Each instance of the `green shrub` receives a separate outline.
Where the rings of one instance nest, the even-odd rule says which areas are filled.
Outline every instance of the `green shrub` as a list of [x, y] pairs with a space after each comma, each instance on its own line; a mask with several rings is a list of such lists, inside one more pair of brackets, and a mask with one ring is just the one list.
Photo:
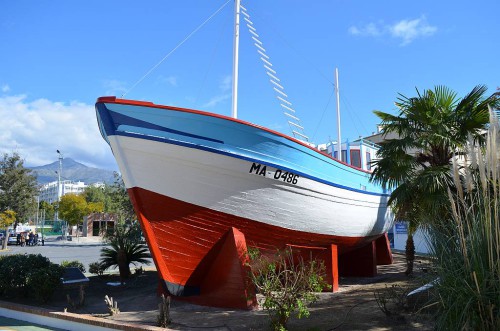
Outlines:
[[63, 268], [74, 267], [78, 268], [82, 273], [86, 273], [86, 269], [84, 265], [80, 262], [76, 260], [70, 261], [65, 260], [60, 263], [60, 264]]
[[101, 276], [102, 276], [105, 270], [105, 268], [103, 264], [99, 262], [94, 262], [89, 264], [89, 272], [96, 275]]
[[30, 291], [39, 302], [45, 303], [49, 300], [55, 291], [57, 287], [61, 284], [61, 276], [62, 278], [64, 268], [56, 264], [52, 264], [47, 267], [35, 270], [31, 275], [28, 282], [28, 287]]
[[278, 251], [276, 255], [271, 257], [259, 254], [259, 252], [253, 251], [250, 254], [251, 279], [259, 293], [263, 295], [264, 299], [262, 303], [262, 307], [267, 310], [271, 318], [271, 325], [274, 330], [286, 330], [286, 326], [289, 319], [293, 313], [299, 318], [310, 316], [308, 306], [319, 298], [316, 293], [330, 287], [324, 279], [325, 275], [325, 268], [322, 262], [315, 260], [305, 261], [299, 256], [294, 256], [290, 248], [283, 251]]
[[402, 317], [402, 313], [409, 311], [408, 295], [410, 288], [401, 286], [396, 284], [389, 286], [386, 285], [384, 289], [377, 290], [373, 293], [378, 306], [383, 313], [387, 316], [393, 316]]
[[26, 255], [17, 254], [2, 257], [0, 260], [0, 294], [11, 296], [13, 292], [22, 291], [27, 291], [27, 282], [31, 273], [36, 270], [48, 267], [51, 263], [48, 258], [44, 257], [40, 254], [36, 255], [32, 254]]
[[[18, 294], [22, 294], [26, 295], [37, 292], [39, 287], [46, 287], [51, 288], [52, 293], [60, 283], [60, 279], [62, 275], [62, 268], [58, 265], [51, 263], [48, 258], [44, 257], [40, 254], [36, 255], [32, 254], [17, 255], [11, 255], [0, 257], [0, 295], [7, 297], [13, 297]], [[45, 297], [51, 297], [47, 294], [49, 290], [44, 288], [42, 295], [35, 294], [36, 297], [43, 301]], [[56, 269], [61, 270], [60, 274], [55, 272]], [[44, 273], [44, 277], [38, 275]]]

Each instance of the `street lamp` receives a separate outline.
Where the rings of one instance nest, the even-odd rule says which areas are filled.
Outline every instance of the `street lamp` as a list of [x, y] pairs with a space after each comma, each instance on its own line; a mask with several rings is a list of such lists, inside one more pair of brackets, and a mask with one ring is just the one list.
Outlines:
[[[36, 218], [36, 222], [35, 229], [38, 231], [42, 230], [41, 231], [42, 239], [43, 241], [43, 225], [40, 230], [40, 217], [41, 219], [40, 210], [40, 196], [38, 195], [34, 197], [37, 199], [37, 205]], [[38, 244], [38, 242], [35, 243]]]
[[[61, 187], [62, 166], [63, 155], [62, 154], [58, 149], [57, 151], [58, 155], [59, 167], [58, 171], [55, 172], [58, 174], [57, 199], [58, 203], [59, 204], [62, 194], [63, 196], [63, 191]], [[63, 233], [63, 238], [67, 237], [66, 236], [66, 229], [64, 226]], [[56, 218], [58, 221], [58, 209], [56, 212]]]
[[62, 166], [63, 155], [62, 154], [59, 150], [57, 150], [59, 163], [59, 169], [57, 173], [58, 173], [58, 200], [59, 202], [61, 195], [62, 197], [62, 191], [60, 186], [61, 184]]
[[40, 197], [38, 194], [37, 196], [33, 196], [35, 197], [37, 201], [36, 217], [35, 224], [36, 224], [35, 226], [35, 230], [38, 226], [39, 228], [39, 213], [40, 201]]

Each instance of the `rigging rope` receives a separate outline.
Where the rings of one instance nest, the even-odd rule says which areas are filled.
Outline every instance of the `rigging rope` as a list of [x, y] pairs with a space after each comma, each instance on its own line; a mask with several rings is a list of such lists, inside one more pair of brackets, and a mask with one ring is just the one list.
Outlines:
[[[333, 92], [335, 89], [335, 83], [328, 77], [307, 57], [301, 52], [296, 49], [278, 30], [274, 28], [272, 24], [267, 25], [272, 29], [285, 44], [298, 55], [311, 67], [315, 69], [315, 70], [322, 78], [333, 86]], [[314, 141], [318, 130], [321, 124], [326, 109], [329, 105], [333, 94], [331, 94], [328, 100], [322, 115], [314, 132], [312, 140]], [[369, 132], [364, 126], [363, 123], [357, 115], [357, 113], [352, 114], [348, 111], [349, 116], [351, 120], [354, 124], [356, 130], [359, 136], [360, 132], [356, 125], [356, 122], [353, 118], [353, 114], [356, 115], [358, 123], [360, 123], [364, 131]], [[345, 96], [341, 96], [341, 103], [347, 106], [348, 109], [353, 109], [349, 102]], [[256, 11], [256, 15], [262, 20], [269, 22], [264, 15], [260, 15]], [[271, 70], [269, 67], [265, 69]]]
[[165, 56], [154, 66], [134, 84], [131, 88], [121, 95], [121, 99], [140, 83], [153, 71], [160, 65], [173, 53], [189, 39], [216, 15], [230, 2], [233, 0], [229, 0], [225, 3], [193, 31], [186, 37], [173, 49]]
[[266, 17], [266, 16], [261, 13], [254, 8], [252, 14], [254, 14], [263, 21], [268, 23], [268, 27], [272, 29], [276, 35], [280, 38], [282, 42], [298, 55], [302, 58], [303, 61], [309, 65], [323, 78], [335, 87], [335, 83], [326, 75], [324, 73], [317, 65], [302, 53], [289, 42], [275, 27]]
[[207, 67], [207, 70], [205, 70], [205, 74], [202, 80], [199, 88], [193, 103], [197, 108], [201, 108], [198, 104], [198, 100], [200, 99], [201, 94], [205, 87], [205, 84], [207, 80], [209, 73], [214, 66], [216, 55], [222, 40], [224, 30], [226, 27], [224, 23], [224, 21], [221, 25], [219, 33], [219, 37], [214, 45], [211, 55], [209, 63]]
[[295, 138], [308, 142], [310, 138], [305, 133], [304, 127], [301, 124], [300, 120], [297, 116], [295, 111], [292, 106], [292, 103], [288, 99], [288, 95], [284, 92], [284, 88], [275, 70], [270, 68], [274, 65], [272, 65], [270, 58], [266, 51], [254, 25], [254, 23], [250, 20], [250, 16], [247, 12], [247, 10], [244, 6], [240, 5], [242, 15], [255, 46], [259, 55], [261, 61], [263, 62], [266, 73], [279, 101], [280, 105], [283, 109], [283, 113], [287, 118], [290, 130]]
[[322, 123], [324, 116], [332, 98], [335, 92], [335, 88], [333, 88], [331, 93], [328, 99], [326, 106], [325, 106], [321, 116], [319, 120], [313, 135], [312, 138], [313, 142], [316, 137], [317, 132], [319, 128]]

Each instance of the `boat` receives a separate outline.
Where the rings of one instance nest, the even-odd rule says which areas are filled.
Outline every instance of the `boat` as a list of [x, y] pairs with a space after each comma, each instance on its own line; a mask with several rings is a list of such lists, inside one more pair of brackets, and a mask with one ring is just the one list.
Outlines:
[[328, 280], [334, 287], [338, 286], [339, 272], [372, 275], [377, 264], [393, 262], [386, 234], [392, 223], [392, 215], [387, 207], [388, 193], [369, 181], [370, 172], [343, 162], [320, 150], [310, 143], [233, 117], [197, 110], [160, 105], [149, 102], [124, 99], [112, 96], [98, 98], [95, 106], [100, 133], [110, 146], [118, 165], [160, 277], [160, 291], [198, 303], [213, 306], [248, 308], [255, 304], [255, 297], [248, 296], [246, 257], [247, 247], [253, 247], [266, 252], [274, 252], [278, 249], [291, 248], [302, 254], [312, 254], [324, 260], [328, 270]]

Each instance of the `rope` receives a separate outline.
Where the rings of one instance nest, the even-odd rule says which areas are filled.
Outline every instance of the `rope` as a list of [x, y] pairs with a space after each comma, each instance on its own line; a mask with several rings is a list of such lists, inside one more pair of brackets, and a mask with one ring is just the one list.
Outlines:
[[[254, 45], [260, 55], [260, 59], [264, 64], [264, 68], [266, 69], [266, 73], [269, 77], [269, 81], [277, 94], [275, 94], [277, 98], [285, 103], [283, 105], [280, 101], [280, 106], [284, 109], [283, 113], [288, 116], [287, 120], [289, 125], [289, 129], [294, 137], [303, 141], [309, 141], [309, 137], [305, 134], [305, 130], [295, 112], [290, 101], [288, 101], [288, 96], [284, 91], [285, 89], [275, 70], [270, 68], [273, 65], [269, 56], [261, 41], [253, 22], [251, 20], [246, 8], [241, 5], [241, 12], [244, 16], [244, 19], [247, 23], [248, 30], [255, 42]], [[287, 111], [291, 111], [294, 115], [287, 113]]]
[[199, 100], [203, 90], [204, 90], [208, 75], [214, 66], [216, 55], [223, 37], [224, 28], [226, 28], [226, 27], [223, 21], [223, 23], [220, 27], [219, 37], [213, 48], [209, 63], [205, 72], [205, 74], [202, 80], [201, 79], [201, 84], [199, 88], [193, 103], [196, 107], [197, 109], [201, 109], [201, 105], [197, 105]]
[[228, 0], [227, 2], [223, 4], [220, 8], [209, 17], [200, 25], [193, 31], [173, 49], [154, 66], [144, 75], [134, 84], [131, 88], [121, 95], [121, 99], [140, 83], [153, 71], [160, 65], [173, 53], [189, 39], [199, 30], [224, 8], [228, 3], [232, 1], [233, 0]]
[[334, 82], [323, 73], [315, 63], [307, 57], [291, 44], [267, 18], [262, 13], [258, 11], [258, 9], [253, 8], [252, 14], [253, 14], [268, 24], [268, 28], [269, 26], [283, 42], [287, 46], [298, 55], [301, 57], [304, 62], [308, 64], [322, 77], [329, 83], [334, 86], [335, 86]]
[[352, 110], [347, 112], [353, 124], [358, 135], [358, 136], [362, 136], [361, 131], [356, 124], [357, 122], [361, 127], [361, 128], [364, 132], [368, 132], [369, 135], [370, 131], [364, 126], [363, 122], [356, 111], [353, 111], [354, 108], [351, 105], [348, 98], [344, 95], [341, 99], [342, 104], [349, 110]]
[[321, 116], [319, 120], [313, 135], [312, 137], [312, 141], [314, 141], [316, 137], [317, 132], [319, 128], [322, 123], [324, 116], [329, 105], [333, 95], [335, 91], [335, 89], [332, 89], [332, 91], [328, 99], [326, 106], [325, 106]]

